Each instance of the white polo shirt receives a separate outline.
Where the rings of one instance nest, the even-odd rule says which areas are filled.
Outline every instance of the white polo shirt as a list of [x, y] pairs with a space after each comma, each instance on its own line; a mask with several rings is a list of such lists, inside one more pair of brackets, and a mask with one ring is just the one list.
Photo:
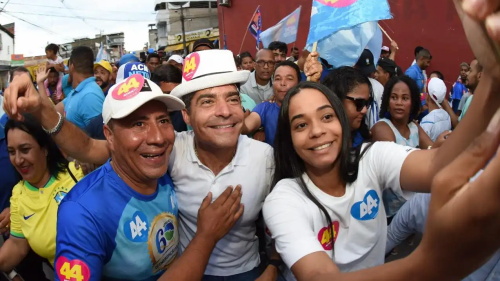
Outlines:
[[[350, 272], [383, 264], [387, 235], [387, 226], [386, 215], [382, 200], [382, 192], [386, 189], [390, 189], [397, 193], [402, 193], [400, 185], [400, 174], [403, 163], [408, 155], [414, 148], [402, 146], [391, 142], [375, 142], [360, 160], [357, 180], [351, 184], [347, 184], [345, 194], [340, 197], [331, 196], [321, 190], [304, 174], [303, 178], [309, 190], [327, 210], [331, 218], [334, 231], [333, 236], [330, 232], [323, 212], [308, 198], [302, 190], [297, 179], [284, 179], [280, 181], [266, 199], [263, 209], [263, 213], [266, 225], [270, 231], [275, 242], [276, 248], [289, 269], [303, 257], [314, 252], [324, 251], [330, 256], [342, 272]], [[294, 280], [293, 276], [288, 271], [287, 280]]]
[[185, 249], [196, 233], [198, 209], [208, 192], [213, 192], [213, 201], [229, 186], [242, 185], [242, 197], [241, 202], [245, 205], [244, 213], [229, 233], [224, 236], [216, 245], [210, 257], [205, 273], [209, 275], [226, 276], [247, 272], [258, 266], [260, 262], [255, 222], [257, 220], [266, 196], [269, 194], [274, 168], [273, 150], [268, 144], [251, 139], [243, 135], [239, 137], [237, 151], [231, 163], [227, 166], [217, 175], [200, 162], [194, 151], [194, 131], [177, 133], [174, 147], [169, 160], [169, 171], [174, 183], [179, 205], [180, 227], [180, 240], [181, 252]]

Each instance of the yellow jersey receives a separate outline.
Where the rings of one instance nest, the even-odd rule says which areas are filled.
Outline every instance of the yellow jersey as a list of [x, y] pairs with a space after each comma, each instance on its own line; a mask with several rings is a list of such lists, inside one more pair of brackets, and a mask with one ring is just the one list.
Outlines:
[[[13, 188], [10, 207], [11, 217], [10, 234], [15, 237], [27, 239], [30, 246], [38, 255], [49, 260], [53, 265], [56, 251], [56, 236], [57, 214], [59, 205], [63, 199], [76, 183], [68, 171], [59, 174], [59, 180], [52, 176], [46, 185], [42, 188], [37, 188], [33, 186], [26, 181], [22, 180]], [[76, 179], [79, 180], [84, 176], [81, 169], [76, 169], [73, 162], [69, 162], [69, 168]]]

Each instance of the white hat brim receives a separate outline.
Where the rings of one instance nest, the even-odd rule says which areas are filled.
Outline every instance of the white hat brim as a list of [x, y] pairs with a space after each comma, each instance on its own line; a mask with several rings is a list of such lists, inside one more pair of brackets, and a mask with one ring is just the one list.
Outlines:
[[180, 98], [185, 95], [201, 90], [214, 87], [226, 85], [236, 84], [240, 84], [244, 83], [248, 80], [250, 73], [248, 70], [241, 70], [232, 72], [208, 75], [201, 77], [182, 83], [173, 89], [173, 90], [170, 94], [176, 97]]
[[126, 108], [117, 112], [111, 116], [111, 119], [120, 119], [125, 118], [145, 104], [150, 101], [156, 100], [161, 102], [165, 104], [168, 112], [176, 111], [181, 110], [185, 108], [184, 102], [178, 98], [174, 96], [168, 94], [156, 95], [151, 94], [151, 98], [144, 99], [137, 103], [134, 104], [137, 106]]

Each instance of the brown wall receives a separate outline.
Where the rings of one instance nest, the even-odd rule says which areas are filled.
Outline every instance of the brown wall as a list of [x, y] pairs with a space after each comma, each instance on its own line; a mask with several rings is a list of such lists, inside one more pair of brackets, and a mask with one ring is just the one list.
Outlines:
[[[389, 0], [394, 19], [379, 22], [381, 25], [398, 44], [400, 49], [395, 61], [405, 70], [414, 59], [414, 48], [419, 45], [428, 48], [433, 56], [433, 61], [427, 72], [438, 70], [442, 72], [449, 88], [459, 75], [459, 65], [462, 61], [469, 62], [474, 58], [470, 49], [460, 22], [451, 0]], [[296, 45], [299, 49], [303, 48], [307, 38], [312, 0], [289, 0], [285, 1], [277, 0], [232, 0], [232, 7], [219, 7], [219, 25], [221, 33], [221, 43], [226, 35], [227, 48], [236, 53], [240, 48], [248, 24], [257, 6], [261, 6], [263, 30], [267, 29], [292, 12], [301, 4], [302, 10]], [[249, 51], [255, 54], [255, 39], [248, 33], [242, 46], [242, 51]], [[389, 45], [389, 41], [385, 37], [383, 45]], [[293, 44], [289, 44], [290, 49]]]

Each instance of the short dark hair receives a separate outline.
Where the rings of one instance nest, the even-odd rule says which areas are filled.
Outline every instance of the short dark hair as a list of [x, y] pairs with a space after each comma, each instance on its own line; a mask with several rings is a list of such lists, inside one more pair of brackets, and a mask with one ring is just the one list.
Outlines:
[[[333, 70], [328, 74], [322, 82], [322, 84], [329, 88], [341, 101], [345, 100], [348, 93], [352, 91], [359, 85], [368, 85], [369, 89], [370, 98], [373, 98], [373, 91], [371, 83], [367, 76], [366, 76], [358, 69], [348, 66], [344, 66]], [[359, 129], [358, 129], [364, 139], [369, 139], [371, 138], [369, 129], [365, 121], [365, 116], [362, 121]]]
[[479, 59], [478, 61], [475, 57], [476, 62], [477, 60], [476, 69], [478, 72], [482, 72], [483, 70], [483, 66], [480, 64]]
[[50, 175], [58, 178], [59, 173], [66, 171], [68, 167], [68, 161], [63, 155], [55, 143], [49, 135], [43, 131], [42, 127], [38, 120], [29, 114], [24, 114], [24, 121], [19, 121], [15, 119], [9, 119], [5, 126], [4, 132], [7, 140], [9, 139], [7, 137], [10, 130], [17, 129], [21, 130], [32, 136], [41, 147], [47, 149], [47, 166], [49, 170]]
[[388, 110], [390, 99], [392, 92], [393, 88], [397, 83], [402, 82], [406, 84], [410, 90], [411, 102], [410, 119], [409, 117], [408, 123], [412, 122], [414, 118], [418, 116], [420, 109], [421, 102], [420, 101], [420, 91], [418, 86], [414, 80], [408, 76], [404, 75], [400, 76], [396, 76], [390, 79], [386, 84], [384, 88], [384, 92], [382, 98], [382, 103], [380, 108], [379, 117], [384, 118], [390, 119], [391, 118], [390, 114]]
[[269, 44], [268, 49], [273, 50], [278, 50], [286, 54], [288, 53], [288, 47], [286, 43], [279, 41], [274, 41]]
[[415, 58], [419, 52], [423, 49], [425, 48], [421, 46], [417, 46], [414, 51]]
[[29, 70], [26, 67], [20, 66], [15, 68], [11, 70], [10, 71], [10, 77], [9, 82], [13, 82], [12, 81], [14, 77], [14, 73], [18, 72], [22, 72], [30, 74]]
[[416, 60], [419, 60], [421, 58], [425, 58], [432, 59], [432, 56], [429, 50], [427, 49], [421, 49], [418, 53], [416, 57]]
[[196, 93], [197, 92], [193, 92], [185, 95], [181, 97], [182, 102], [183, 101], [185, 105], [185, 109], [189, 112], [191, 107], [191, 103], [193, 98]]
[[45, 47], [45, 51], [51, 51], [55, 54], [57, 54], [59, 51], [59, 46], [53, 43], [50, 44]]
[[151, 53], [150, 55], [149, 53], [146, 59], [146, 62], [148, 62], [152, 59], [150, 58], [156, 58], [160, 61], [161, 58], [160, 57], [157, 53]]
[[444, 76], [441, 72], [436, 70], [436, 71], [431, 72], [429, 76], [429, 77], [433, 75], [431, 74], [435, 74], [439, 77], [438, 78], [444, 81]]
[[242, 62], [243, 58], [249, 57], [253, 60], [254, 60], [253, 56], [247, 51], [243, 52], [237, 56], [239, 57]]
[[168, 64], [166, 65], [162, 65], [156, 68], [151, 74], [151, 79], [154, 83], [159, 84], [162, 82], [181, 83], [182, 81], [182, 73], [180, 69], [172, 65]]
[[91, 48], [85, 46], [81, 46], [74, 48], [72, 52], [68, 64], [69, 65], [73, 65], [75, 69], [78, 73], [94, 75], [93, 74], [94, 58], [94, 54]]
[[297, 77], [297, 81], [300, 82], [301, 80], [301, 73], [300, 69], [297, 64], [293, 63], [295, 62], [284, 60], [286, 61], [282, 61], [277, 64], [276, 64], [275, 68], [275, 72], [279, 67], [286, 66], [293, 68], [296, 72]]
[[52, 68], [49, 68], [49, 73], [54, 73], [58, 75], [59, 75], [59, 73], [54, 67], [50, 67]]

